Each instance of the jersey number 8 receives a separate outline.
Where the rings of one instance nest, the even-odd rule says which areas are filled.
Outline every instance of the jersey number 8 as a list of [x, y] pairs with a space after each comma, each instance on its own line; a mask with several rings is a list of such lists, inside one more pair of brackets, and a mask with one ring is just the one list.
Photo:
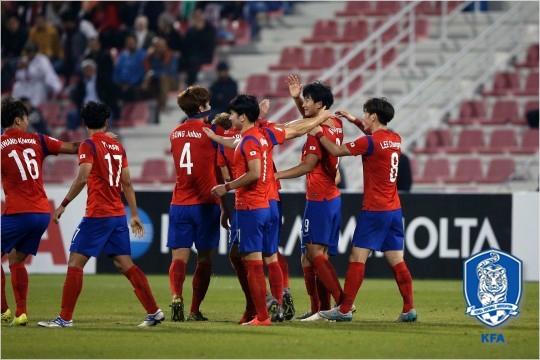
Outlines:
[[398, 153], [394, 152], [391, 155], [391, 159], [390, 178], [390, 182], [394, 183], [397, 180], [398, 172], [399, 157]]

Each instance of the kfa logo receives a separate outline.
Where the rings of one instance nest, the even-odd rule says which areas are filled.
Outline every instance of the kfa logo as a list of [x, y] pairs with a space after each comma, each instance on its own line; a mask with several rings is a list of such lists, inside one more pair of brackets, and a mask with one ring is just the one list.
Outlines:
[[522, 261], [513, 256], [496, 249], [490, 249], [473, 256], [464, 262], [464, 291], [467, 304], [466, 314], [475, 317], [480, 321], [488, 326], [493, 327], [499, 326], [511, 316], [516, 316], [519, 311], [518, 305], [520, 300], [522, 287]]

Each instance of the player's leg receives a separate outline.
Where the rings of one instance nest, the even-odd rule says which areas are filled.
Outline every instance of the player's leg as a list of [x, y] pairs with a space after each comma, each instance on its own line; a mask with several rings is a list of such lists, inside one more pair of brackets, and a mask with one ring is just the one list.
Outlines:
[[271, 314], [271, 318], [272, 322], [281, 322], [284, 320], [283, 305], [283, 276], [279, 265], [277, 252], [269, 256], [264, 255], [264, 261], [267, 266], [268, 270], [268, 278], [270, 286], [272, 296], [274, 300], [269, 309], [269, 311]]
[[24, 262], [28, 256], [28, 254], [13, 249], [8, 255], [9, 265], [11, 276], [11, 282], [16, 304], [15, 316], [11, 325], [26, 325], [27, 321], [27, 308], [28, 282], [28, 274]]
[[[285, 320], [290, 320], [294, 318], [295, 314], [295, 310], [293, 298], [290, 290], [289, 279], [289, 272], [287, 259], [284, 255], [280, 253], [278, 248], [278, 261], [282, 272], [283, 282], [283, 302], [284, 314]], [[278, 245], [281, 240], [282, 214], [282, 205], [281, 201], [274, 201], [277, 208], [277, 221], [278, 241]]]
[[308, 318], [319, 311], [320, 303], [318, 295], [317, 286], [316, 276], [315, 271], [311, 263], [305, 254], [305, 248], [303, 248], [301, 260], [303, 271], [306, 290], [310, 298], [310, 310], [297, 319], [302, 320]]
[[244, 313], [242, 317], [239, 322], [240, 324], [251, 321], [256, 315], [256, 310], [250, 292], [248, 280], [247, 275], [247, 266], [243, 260], [238, 250], [238, 243], [233, 243], [229, 254], [229, 258], [234, 269], [236, 273], [243, 292], [246, 300], [246, 304]]
[[[1, 321], [4, 322], [8, 322], [12, 321], [12, 314], [7, 302], [7, 300], [5, 288], [5, 281], [6, 283], [5, 274], [3, 268], [3, 266], [1, 266]], [[5, 255], [2, 251], [2, 259]]]
[[218, 246], [220, 233], [220, 216], [221, 212], [218, 204], [205, 204], [195, 207], [194, 222], [196, 225], [196, 231], [195, 244], [198, 252], [197, 259], [197, 266], [194, 274], [192, 283], [193, 289], [190, 313], [188, 320], [197, 321], [209, 320], [203, 316], [200, 310], [200, 305], [204, 299], [209, 287], [212, 271], [212, 255], [214, 251]]

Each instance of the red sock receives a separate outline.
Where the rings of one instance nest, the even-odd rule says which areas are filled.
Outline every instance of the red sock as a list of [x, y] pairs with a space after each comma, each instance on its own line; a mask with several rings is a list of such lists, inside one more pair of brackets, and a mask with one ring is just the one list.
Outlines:
[[270, 285], [272, 296], [277, 300], [279, 304], [282, 304], [283, 296], [283, 277], [282, 273], [281, 268], [278, 261], [268, 264], [268, 277]]
[[60, 317], [67, 321], [71, 320], [73, 315], [74, 310], [78, 297], [81, 292], [83, 284], [83, 268], [73, 267], [69, 266], [67, 272], [64, 284], [62, 298]]
[[252, 300], [249, 288], [246, 266], [243, 261], [240, 257], [233, 257], [235, 256], [229, 258], [236, 273], [243, 292], [245, 296], [246, 302], [246, 313], [250, 313], [248, 315], [256, 313], [254, 304]]
[[331, 294], [337, 304], [341, 303], [341, 297], [343, 292], [340, 284], [332, 265], [327, 258], [323, 255], [319, 255], [313, 259], [312, 263], [315, 269], [317, 277], [324, 285], [324, 286]]
[[319, 311], [319, 299], [318, 295], [316, 278], [314, 270], [312, 266], [303, 267], [304, 277], [305, 284], [307, 292], [310, 298], [311, 312], [315, 313]]
[[208, 289], [212, 272], [212, 264], [209, 262], [198, 262], [194, 275], [192, 283], [193, 291], [191, 308], [190, 312], [194, 314], [200, 311], [199, 307], [205, 297], [206, 293]]
[[177, 259], [172, 261], [169, 270], [169, 276], [170, 290], [172, 295], [175, 296], [182, 297], [183, 289], [183, 284], [185, 279], [186, 265], [182, 260]]
[[394, 266], [392, 269], [394, 273], [394, 276], [400, 292], [403, 299], [403, 308], [402, 312], [405, 313], [409, 311], [414, 308], [413, 301], [413, 295], [412, 278], [410, 273], [405, 262], [403, 261]]
[[148, 314], [153, 314], [157, 312], [158, 308], [147, 279], [144, 273], [134, 264], [128, 271], [124, 273], [124, 274], [132, 284], [135, 293], [140, 302], [143, 306]]
[[266, 283], [264, 273], [263, 260], [246, 260], [245, 263], [247, 266], [247, 274], [250, 292], [257, 312], [257, 317], [259, 321], [264, 321], [269, 318], [268, 314], [265, 301], [265, 295]]
[[341, 303], [340, 310], [342, 313], [346, 313], [350, 311], [354, 302], [354, 301], [363, 281], [365, 272], [365, 264], [360, 262], [349, 262], [344, 286], [344, 291], [343, 302]]
[[10, 265], [11, 276], [11, 280], [15, 298], [16, 302], [16, 312], [15, 316], [19, 316], [27, 311], [26, 303], [28, 291], [28, 274], [26, 269], [24, 263], [18, 263]]
[[286, 257], [284, 256], [279, 252], [277, 253], [279, 265], [281, 269], [283, 278], [283, 288], [285, 288], [285, 289], [289, 288], [289, 280], [288, 263]]
[[9, 307], [7, 303], [6, 293], [5, 288], [5, 281], [6, 283], [5, 274], [3, 269], [3, 265], [1, 268], [1, 313], [4, 313]]
[[316, 278], [317, 284], [317, 290], [320, 303], [319, 310], [320, 311], [326, 310], [330, 310], [331, 308], [331, 295], [319, 278], [318, 277]]

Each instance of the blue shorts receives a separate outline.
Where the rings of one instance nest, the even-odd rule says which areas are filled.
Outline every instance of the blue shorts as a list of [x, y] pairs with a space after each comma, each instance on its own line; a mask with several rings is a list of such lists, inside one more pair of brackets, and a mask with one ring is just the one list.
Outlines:
[[115, 216], [113, 217], [106, 217], [94, 218], [84, 217], [75, 231], [71, 242], [70, 251], [82, 254], [89, 257], [96, 257], [102, 253], [104, 253], [109, 256], [126, 255], [131, 255], [129, 231], [126, 216]]
[[236, 210], [233, 210], [230, 220], [230, 224], [228, 242], [228, 248], [229, 252], [230, 252], [234, 244], [238, 244], [238, 232], [237, 221]]
[[199, 205], [171, 205], [169, 213], [169, 222], [167, 246], [172, 249], [183, 248], [190, 248], [195, 244], [196, 250], [201, 251], [211, 250], [218, 247], [220, 232], [220, 207], [216, 204], [203, 204]]
[[277, 253], [277, 244], [273, 241], [269, 235], [270, 231], [270, 219], [271, 213], [270, 208], [261, 208], [263, 209], [247, 210], [236, 210], [237, 225], [238, 229], [237, 233], [238, 235], [237, 239], [239, 244], [239, 249], [240, 253], [246, 253], [261, 252], [266, 255]]
[[339, 196], [333, 199], [321, 201], [313, 201], [307, 200], [303, 220], [301, 249], [304, 254], [306, 250], [306, 244], [318, 244], [328, 247], [328, 254], [333, 256], [337, 254], [337, 250], [339, 239], [339, 234], [341, 223], [341, 197]]
[[353, 237], [352, 244], [356, 247], [369, 249], [379, 251], [404, 250], [404, 239], [402, 215], [401, 209], [390, 211], [361, 211], [357, 218], [357, 225]]
[[42, 236], [47, 229], [50, 221], [50, 213], [19, 213], [21, 214], [1, 215], [1, 249], [2, 253], [8, 253], [14, 248], [21, 253], [36, 255], [39, 245]]
[[275, 242], [276, 246], [275, 247], [277, 252], [277, 247], [279, 246], [281, 229], [281, 202], [276, 200], [269, 200], [270, 212], [270, 222], [269, 241]]

